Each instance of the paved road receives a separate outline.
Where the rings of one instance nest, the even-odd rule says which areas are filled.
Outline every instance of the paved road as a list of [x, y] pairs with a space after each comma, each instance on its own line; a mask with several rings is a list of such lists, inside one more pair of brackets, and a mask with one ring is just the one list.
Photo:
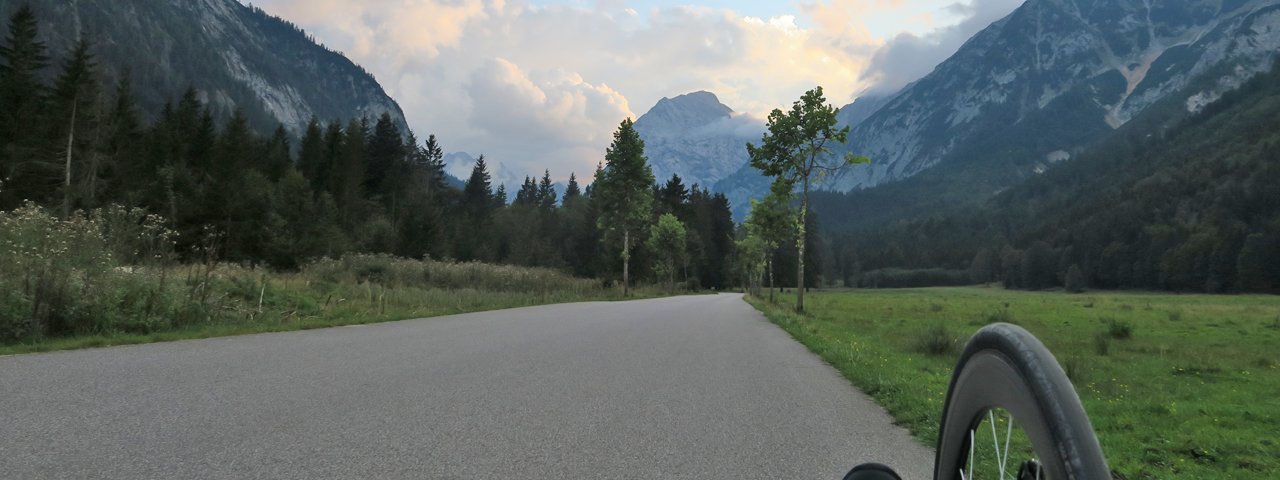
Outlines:
[[590, 303], [527, 308], [375, 325], [0, 358], [0, 478], [27, 479], [56, 478], [201, 478], [338, 479], [373, 478], [600, 479], [611, 478], [836, 479], [856, 461], [877, 460], [898, 466], [906, 478], [928, 478], [933, 452], [918, 445], [862, 394], [733, 294], [611, 303]]

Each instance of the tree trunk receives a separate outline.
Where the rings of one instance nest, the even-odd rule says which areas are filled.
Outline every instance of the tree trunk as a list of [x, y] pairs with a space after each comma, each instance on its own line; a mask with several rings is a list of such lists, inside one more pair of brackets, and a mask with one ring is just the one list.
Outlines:
[[775, 300], [774, 292], [775, 288], [773, 264], [772, 253], [770, 253], [767, 259], [766, 267], [768, 271], [769, 289], [769, 300], [772, 304]]
[[807, 212], [809, 188], [809, 179], [806, 174], [803, 181], [803, 191], [799, 219], [799, 233], [797, 242], [798, 254], [797, 298], [796, 305], [796, 311], [799, 313], [804, 313], [805, 274], [805, 253], [807, 226]]
[[624, 242], [622, 254], [623, 260], [623, 277], [624, 297], [627, 297], [629, 293], [629, 260], [630, 256], [629, 247], [630, 249], [629, 240], [629, 231], [624, 231]]
[[66, 155], [63, 204], [63, 218], [69, 218], [70, 214], [72, 182], [72, 154], [74, 143], [74, 138], [76, 118], [78, 106], [78, 93], [73, 99], [73, 107], [70, 121]]

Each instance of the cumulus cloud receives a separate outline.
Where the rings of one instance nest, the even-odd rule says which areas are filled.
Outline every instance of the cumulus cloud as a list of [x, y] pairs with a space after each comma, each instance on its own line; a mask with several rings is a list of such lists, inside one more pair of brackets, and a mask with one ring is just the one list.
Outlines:
[[593, 85], [586, 82], [577, 74], [561, 70], [545, 73], [537, 83], [518, 66], [508, 60], [497, 58], [489, 61], [473, 72], [464, 90], [472, 103], [469, 121], [474, 127], [488, 132], [496, 138], [504, 138], [530, 144], [545, 141], [560, 143], [595, 143], [598, 125], [606, 125], [621, 119], [635, 116], [629, 109], [626, 98], [606, 85]]
[[[901, 0], [833, 0], [800, 8], [795, 14], [765, 18], [744, 16], [731, 10], [692, 6], [645, 9], [633, 0], [598, 0], [573, 6], [528, 4], [521, 0], [402, 0], [394, 2], [355, 2], [347, 0], [257, 0], [260, 7], [299, 24], [329, 46], [344, 52], [371, 71], [402, 107], [420, 138], [434, 132], [448, 151], [464, 151], [537, 174], [547, 167], [561, 181], [573, 172], [589, 177], [620, 121], [642, 114], [661, 98], [701, 90], [711, 91], [742, 115], [715, 127], [757, 136], [765, 112], [789, 104], [814, 85], [823, 85], [833, 103], [844, 103], [869, 86], [889, 83], [909, 74], [893, 71], [886, 49], [907, 44], [900, 36], [888, 42], [872, 33], [869, 19], [858, 17], [865, 10], [917, 12], [919, 5]], [[950, 40], [937, 31], [916, 38], [941, 44]], [[966, 16], [976, 23], [983, 14], [974, 7]], [[1004, 3], [1014, 0], [971, 0], [972, 4]], [[977, 29], [955, 25], [959, 32]]]

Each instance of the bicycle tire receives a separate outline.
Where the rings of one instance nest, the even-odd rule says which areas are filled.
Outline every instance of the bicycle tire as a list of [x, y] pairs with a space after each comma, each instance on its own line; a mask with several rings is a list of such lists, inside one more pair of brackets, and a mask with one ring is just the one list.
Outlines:
[[934, 480], [958, 480], [970, 447], [971, 432], [981, 423], [989, 411], [998, 408], [1008, 411], [1028, 436], [1047, 479], [1110, 479], [1110, 471], [1091, 424], [1075, 390], [1062, 368], [1044, 345], [1026, 330], [1012, 324], [996, 323], [983, 328], [969, 340], [953, 373], [946, 397], [935, 460]]

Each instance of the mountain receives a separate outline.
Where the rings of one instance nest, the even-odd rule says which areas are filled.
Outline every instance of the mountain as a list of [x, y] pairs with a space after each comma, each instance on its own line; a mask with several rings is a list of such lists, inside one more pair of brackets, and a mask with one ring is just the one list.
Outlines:
[[[850, 286], [859, 283], [859, 272], [878, 271], [869, 276], [885, 286], [896, 270], [900, 286], [918, 286], [930, 283], [910, 283], [910, 273], [953, 271], [961, 283], [998, 281], [1010, 286], [1036, 289], [1063, 285], [1074, 269], [1078, 286], [1109, 288], [1220, 292], [1280, 292], [1280, 187], [1280, 132], [1274, 127], [1280, 115], [1280, 64], [1192, 113], [1170, 120], [1167, 111], [1151, 108], [1130, 120], [1111, 137], [1083, 151], [1077, 158], [1054, 167], [980, 203], [938, 209], [928, 214], [833, 240], [840, 264], [830, 268]], [[1185, 110], [1187, 103], [1170, 101]]]
[[680, 176], [686, 185], [697, 184], [708, 187], [734, 173], [747, 162], [746, 142], [758, 141], [764, 124], [747, 116], [737, 115], [711, 92], [701, 91], [671, 98], [664, 98], [636, 121], [635, 128], [645, 143], [645, 151], [656, 178], [663, 182], [674, 174]]
[[[227, 117], [239, 107], [259, 131], [268, 131], [281, 123], [296, 136], [313, 116], [323, 121], [348, 119], [354, 115], [375, 118], [386, 111], [404, 132], [408, 128], [399, 105], [384, 92], [374, 77], [341, 54], [321, 46], [295, 25], [233, 0], [124, 0], [118, 1], [0, 0], [0, 12], [6, 19], [21, 5], [28, 2], [38, 17], [40, 34], [54, 60], [61, 59], [81, 34], [87, 35], [104, 80], [113, 84], [128, 75], [139, 107], [152, 118], [191, 86], [218, 117]], [[52, 76], [56, 67], [45, 72]]]
[[[761, 192], [751, 181], [759, 178], [758, 174], [751, 176], [749, 172], [738, 173], [745, 168], [750, 169], [745, 143], [759, 140], [764, 129], [763, 122], [746, 115], [737, 114], [710, 92], [701, 91], [670, 98], [664, 98], [636, 121], [635, 128], [645, 143], [645, 150], [656, 179], [662, 184], [674, 174], [681, 177], [685, 185], [695, 184], [726, 194], [735, 208], [735, 218], [745, 213], [752, 195]], [[728, 180], [735, 175], [739, 177], [721, 185], [722, 181]]]
[[946, 162], [985, 163], [985, 188], [1000, 189], [1044, 170], [1051, 163], [1066, 160], [1173, 93], [1185, 95], [1177, 101], [1192, 112], [1270, 66], [1272, 54], [1280, 47], [1280, 3], [1276, 0], [1199, 0], [1172, 2], [1137, 0], [1031, 0], [1006, 17], [980, 32], [928, 75], [903, 89], [882, 105], [850, 105], [844, 119], [852, 127], [850, 150], [872, 157], [873, 166], [846, 169], [826, 186], [841, 191], [867, 188], [908, 178]]

